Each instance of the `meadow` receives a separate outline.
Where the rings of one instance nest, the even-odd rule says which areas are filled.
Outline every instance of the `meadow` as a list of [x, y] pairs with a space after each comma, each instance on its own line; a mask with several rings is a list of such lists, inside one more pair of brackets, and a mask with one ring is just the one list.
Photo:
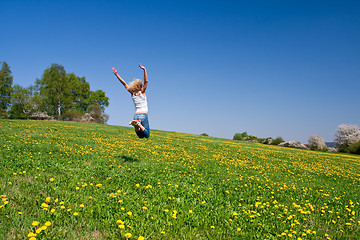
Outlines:
[[0, 239], [213, 239], [360, 239], [360, 156], [353, 155], [308, 151], [180, 133], [152, 130], [151, 139], [138, 139], [132, 128], [97, 124], [45, 121], [0, 120]]

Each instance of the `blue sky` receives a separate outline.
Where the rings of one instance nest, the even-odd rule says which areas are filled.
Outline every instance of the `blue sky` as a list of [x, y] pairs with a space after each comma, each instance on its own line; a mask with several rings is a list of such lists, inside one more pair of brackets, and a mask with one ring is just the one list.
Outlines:
[[0, 43], [0, 61], [7, 61], [13, 73], [14, 83], [26, 87], [34, 83], [52, 63], [62, 64], [66, 70], [86, 79], [93, 90], [102, 89], [111, 100], [106, 112], [110, 117], [108, 124], [124, 126], [132, 119], [134, 108], [130, 96], [112, 73], [111, 68], [116, 67], [120, 75], [128, 82], [143, 75], [137, 63], [141, 63], [148, 69], [149, 85], [147, 90], [150, 126], [154, 129], [198, 134], [205, 133], [217, 137], [232, 138], [235, 133], [247, 131], [251, 135], [262, 137], [282, 137], [286, 140], [294, 140], [306, 143], [309, 136], [315, 134], [323, 137], [325, 141], [333, 141], [338, 124], [360, 124], [360, 78], [360, 3], [355, 1], [159, 1], [35, 1], [0, 0], [0, 20], [2, 24]]

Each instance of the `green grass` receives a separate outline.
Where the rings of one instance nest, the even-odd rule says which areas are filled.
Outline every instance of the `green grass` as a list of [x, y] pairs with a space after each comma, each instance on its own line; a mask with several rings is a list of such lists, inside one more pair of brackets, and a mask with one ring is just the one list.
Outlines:
[[[355, 155], [337, 154], [307, 151], [186, 134], [152, 130], [151, 139], [138, 139], [132, 128], [93, 124], [45, 121], [0, 120], [0, 239], [30, 239], [33, 232], [36, 239], [126, 239], [125, 234], [130, 233], [132, 239], [185, 239], [360, 239], [360, 157]], [[33, 226], [34, 220], [40, 224]]]

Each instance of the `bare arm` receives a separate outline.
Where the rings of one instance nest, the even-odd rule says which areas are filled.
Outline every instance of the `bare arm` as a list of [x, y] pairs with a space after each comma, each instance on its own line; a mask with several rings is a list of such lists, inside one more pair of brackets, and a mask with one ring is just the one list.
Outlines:
[[118, 71], [114, 68], [112, 68], [114, 74], [118, 79], [124, 86], [126, 89], [126, 90], [130, 92], [129, 89], [129, 87], [125, 81], [121, 78], [117, 72]]
[[144, 82], [143, 86], [141, 90], [142, 93], [145, 93], [147, 86], [148, 82], [147, 71], [146, 73], [146, 68], [140, 64], [139, 63], [139, 67], [144, 70]]

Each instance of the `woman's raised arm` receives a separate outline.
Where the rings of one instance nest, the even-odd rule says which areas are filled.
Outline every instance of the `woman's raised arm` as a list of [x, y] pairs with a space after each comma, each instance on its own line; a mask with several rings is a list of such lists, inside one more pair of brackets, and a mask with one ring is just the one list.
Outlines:
[[141, 90], [141, 92], [145, 93], [147, 87], [148, 81], [148, 79], [146, 69], [143, 65], [139, 64], [139, 67], [144, 70], [144, 82], [143, 86]]
[[118, 79], [124, 86], [126, 89], [127, 90], [130, 92], [129, 89], [129, 87], [125, 81], [121, 78], [117, 72], [118, 71], [114, 68], [112, 68], [112, 70], [114, 74]]

